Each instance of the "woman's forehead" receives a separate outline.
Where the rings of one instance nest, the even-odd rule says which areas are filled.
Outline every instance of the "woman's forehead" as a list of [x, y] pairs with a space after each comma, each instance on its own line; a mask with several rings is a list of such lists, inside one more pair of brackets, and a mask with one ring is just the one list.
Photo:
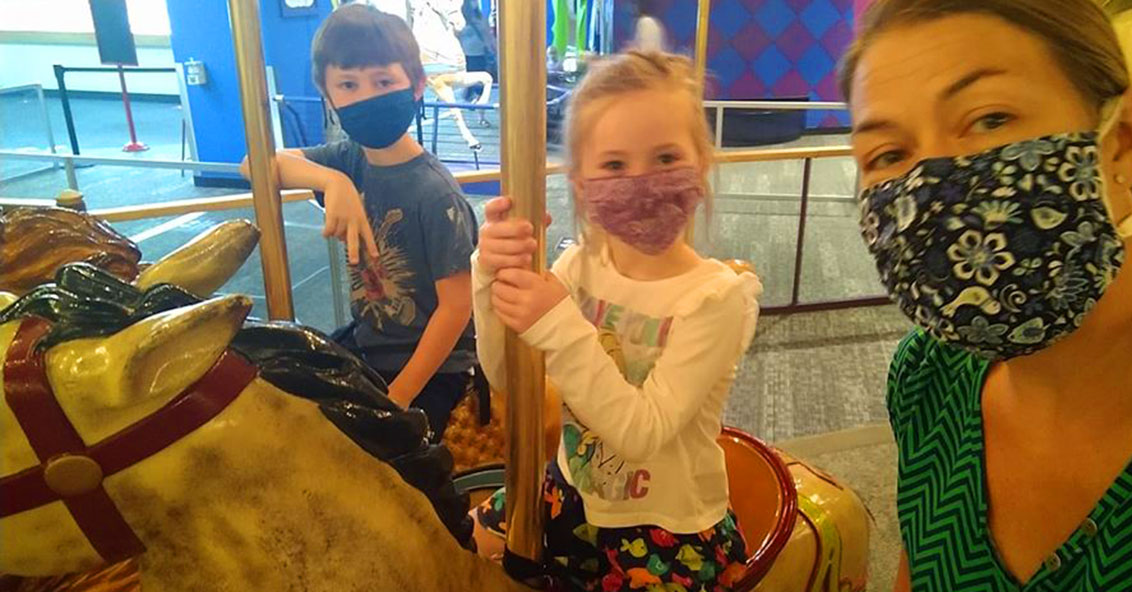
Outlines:
[[1049, 47], [1037, 36], [994, 16], [966, 14], [895, 27], [877, 36], [862, 55], [852, 82], [854, 110], [857, 116], [858, 106], [868, 109], [883, 108], [886, 103], [893, 106], [907, 105], [911, 101], [918, 104], [929, 101], [934, 103], [949, 97], [947, 91], [970, 75], [980, 71], [994, 72], [1002, 80], [1025, 86], [1026, 92], [1073, 92], [1072, 86]]

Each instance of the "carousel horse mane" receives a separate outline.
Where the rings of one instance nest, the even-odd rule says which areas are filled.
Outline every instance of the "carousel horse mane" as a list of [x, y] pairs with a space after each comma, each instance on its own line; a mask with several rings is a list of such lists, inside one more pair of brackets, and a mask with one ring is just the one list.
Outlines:
[[20, 295], [51, 280], [56, 270], [63, 264], [82, 261], [93, 264], [126, 281], [131, 281], [138, 275], [141, 253], [134, 243], [97, 218], [76, 211], [60, 208], [18, 208], [0, 212], [0, 277], [4, 278], [2, 288]]
[[[453, 459], [446, 446], [429, 444], [427, 418], [419, 409], [403, 410], [387, 397], [387, 386], [379, 375], [345, 349], [314, 329], [291, 323], [248, 321], [228, 345], [256, 366], [260, 377], [286, 393], [316, 402], [324, 416], [365, 451], [393, 467], [406, 482], [426, 495], [444, 525], [462, 546], [470, 545], [473, 524], [467, 514], [468, 496], [457, 492], [452, 481]], [[42, 350], [69, 340], [110, 335], [150, 316], [204, 301], [177, 286], [162, 283], [142, 290], [90, 264], [76, 263], [63, 266], [56, 274], [55, 282], [37, 287], [0, 312], [0, 325], [34, 315], [52, 321], [52, 328], [40, 345]]]

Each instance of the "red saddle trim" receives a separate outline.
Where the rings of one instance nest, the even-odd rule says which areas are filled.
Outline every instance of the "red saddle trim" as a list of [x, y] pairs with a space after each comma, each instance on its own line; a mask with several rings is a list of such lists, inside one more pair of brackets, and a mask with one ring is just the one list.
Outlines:
[[226, 351], [207, 374], [152, 414], [91, 446], [86, 445], [58, 403], [48, 381], [43, 355], [36, 346], [52, 325], [41, 317], [30, 317], [23, 320], [9, 348], [3, 371], [5, 398], [41, 463], [0, 479], [0, 518], [36, 508], [61, 500], [93, 547], [106, 562], [113, 563], [141, 554], [146, 550], [101, 484], [90, 492], [65, 498], [47, 486], [43, 471], [52, 459], [65, 454], [88, 456], [99, 464], [104, 479], [162, 450], [211, 420], [232, 402], [256, 376], [257, 369], [233, 351]]

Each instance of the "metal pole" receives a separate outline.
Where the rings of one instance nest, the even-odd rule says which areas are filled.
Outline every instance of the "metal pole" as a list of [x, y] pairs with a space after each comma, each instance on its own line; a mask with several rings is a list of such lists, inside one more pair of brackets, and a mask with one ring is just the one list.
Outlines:
[[[502, 0], [500, 12], [501, 173], [503, 194], [509, 196], [514, 204], [512, 215], [530, 221], [538, 244], [530, 268], [541, 273], [546, 269], [545, 205], [546, 111], [546, 3], [527, 0]], [[507, 455], [506, 488], [507, 546], [511, 553], [536, 562], [541, 560], [543, 543], [542, 484], [544, 461], [543, 409], [545, 389], [545, 368], [542, 354], [524, 344], [513, 331], [506, 334], [507, 402]]]
[[328, 252], [329, 273], [332, 291], [332, 301], [335, 327], [340, 327], [346, 324], [346, 310], [347, 306], [343, 301], [343, 285], [342, 260], [340, 253], [339, 241], [332, 237], [326, 239]]
[[702, 84], [705, 80], [707, 57], [707, 50], [710, 16], [711, 0], [699, 0], [698, 5], [695, 47], [695, 71], [698, 79]]
[[808, 212], [810, 185], [813, 162], [811, 158], [805, 158], [804, 165], [800, 204], [800, 215], [796, 246], [796, 253], [792, 287], [791, 306], [795, 306], [799, 304], [804, 251], [804, 244]]
[[264, 278], [268, 315], [271, 320], [290, 320], [294, 318], [290, 279], [282, 213], [282, 203], [274, 161], [275, 149], [271, 127], [260, 26], [259, 0], [229, 0], [230, 23], [235, 53], [253, 194], [253, 205], [261, 236], [259, 244]]
[[[723, 146], [724, 112], [724, 108], [718, 105], [715, 109], [714, 134], [715, 149], [718, 153]], [[721, 193], [721, 170], [720, 165], [716, 165], [714, 168], [714, 185], [713, 189], [716, 194]]]
[[72, 151], [72, 154], [76, 155], [80, 154], [69, 98], [65, 83], [65, 77], [66, 69], [61, 65], [55, 63], [54, 70], [58, 89]]
[[[50, 117], [46, 104], [44, 92], [42, 86], [37, 83], [35, 87], [37, 98], [43, 118], [50, 151], [53, 155], [57, 153]], [[58, 163], [54, 163], [52, 168], [58, 168]]]
[[73, 159], [69, 158], [65, 158], [64, 163], [65, 172], [69, 188], [73, 190], [79, 190]]
[[137, 139], [135, 125], [132, 114], [131, 104], [124, 74], [124, 69], [122, 65], [118, 64], [117, 69], [121, 90], [123, 103], [127, 122], [130, 141], [124, 146], [123, 151], [130, 152], [136, 152], [148, 150], [148, 146], [138, 142]]
[[[696, 79], [701, 86], [701, 93], [704, 89], [706, 77], [706, 56], [711, 0], [699, 0], [698, 5], [695, 47], [695, 59], [694, 63]], [[694, 245], [695, 229], [695, 218], [693, 217], [689, 222], [685, 232], [685, 239], [688, 244]], [[720, 120], [718, 111], [716, 126], [718, 130]], [[718, 168], [716, 178], [718, 181]], [[722, 141], [717, 137], [717, 142]]]

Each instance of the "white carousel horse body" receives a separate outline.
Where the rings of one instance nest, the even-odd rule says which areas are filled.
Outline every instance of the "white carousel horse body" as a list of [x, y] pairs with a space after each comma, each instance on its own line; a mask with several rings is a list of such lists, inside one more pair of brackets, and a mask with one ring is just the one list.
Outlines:
[[[500, 568], [460, 548], [436, 516], [425, 496], [404, 482], [392, 467], [366, 453], [322, 415], [315, 403], [289, 395], [258, 377], [213, 420], [155, 455], [106, 479], [102, 485], [148, 550], [138, 559], [143, 590], [521, 590]], [[49, 381], [62, 407], [84, 440], [92, 443], [142, 418], [199, 379], [214, 364], [241, 325], [251, 305], [247, 298], [231, 295], [154, 316], [106, 338], [77, 339], [54, 346], [46, 352]], [[0, 572], [33, 576], [87, 570], [103, 563], [60, 501], [0, 520]], [[39, 462], [6, 404], [0, 407], [0, 475], [9, 475]], [[0, 325], [0, 357], [6, 351], [20, 322]]]

